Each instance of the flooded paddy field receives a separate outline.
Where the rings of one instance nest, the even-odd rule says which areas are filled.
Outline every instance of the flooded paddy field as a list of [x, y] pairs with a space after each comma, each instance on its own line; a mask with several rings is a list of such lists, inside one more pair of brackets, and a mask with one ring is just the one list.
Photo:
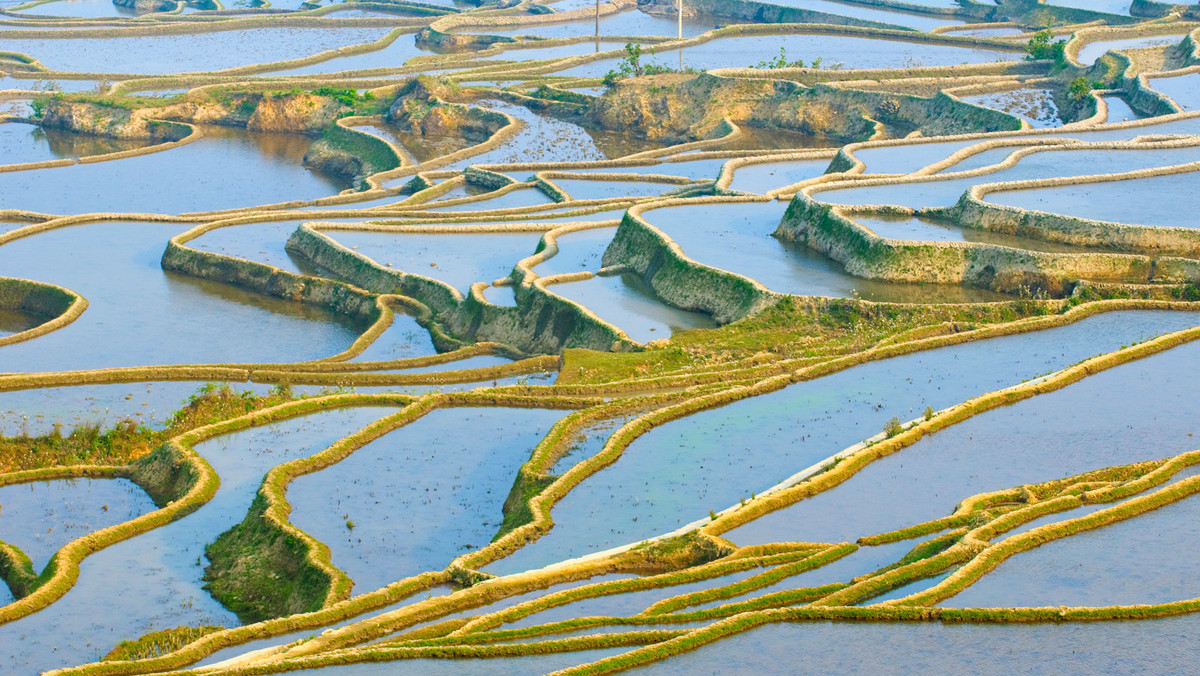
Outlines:
[[893, 26], [899, 26], [921, 31], [928, 31], [934, 28], [955, 25], [963, 21], [947, 17], [884, 9], [884, 6], [873, 7], [830, 0], [786, 0], [778, 4], [789, 7], [820, 12]]
[[60, 432], [68, 434], [75, 428], [82, 425], [97, 424], [104, 428], [109, 428], [128, 419], [136, 420], [138, 424], [156, 427], [163, 427], [174, 413], [200, 385], [194, 382], [141, 382], [111, 385], [82, 385], [68, 387], [16, 390], [0, 393], [0, 424], [6, 436], [39, 436], [53, 433], [56, 425], [60, 427]]
[[[0, 248], [6, 272], [35, 279], [49, 278], [90, 298], [88, 311], [69, 326], [45, 336], [48, 342], [30, 341], [0, 347], [6, 372], [52, 371], [157, 364], [246, 362], [272, 361], [271, 354], [281, 355], [268, 343], [285, 339], [309, 359], [330, 356], [346, 349], [363, 328], [315, 307], [252, 293], [231, 286], [179, 275], [164, 275], [159, 265], [162, 247], [179, 229], [172, 225], [115, 222], [73, 226], [25, 238]], [[167, 330], [182, 334], [171, 342], [160, 339]], [[208, 304], [213, 311], [195, 313], [196, 303]], [[226, 308], [226, 321], [217, 320], [221, 307]]]
[[[900, 41], [879, 41], [854, 37], [815, 35], [786, 35], [767, 40], [756, 38], [720, 38], [682, 49], [648, 49], [656, 64], [668, 66], [682, 60], [684, 65], [695, 69], [746, 68], [776, 57], [782, 48], [785, 54], [797, 55], [810, 61], [818, 57], [830, 67], [854, 69], [884, 68], [894, 64], [911, 64], [915, 66], [929, 66], [1002, 61], [1018, 58], [1014, 52], [938, 45], [916, 45]], [[600, 77], [619, 63], [614, 57], [561, 71], [563, 75], [577, 77]]]
[[0, 528], [0, 539], [21, 549], [29, 558], [36, 570], [42, 570], [59, 547], [92, 531], [129, 520], [151, 510], [154, 506], [148, 495], [136, 485], [124, 479], [106, 480], [79, 479], [6, 486], [0, 495], [0, 506], [4, 514], [4, 521]]
[[1193, 73], [1192, 74], [1169, 77], [1154, 78], [1149, 80], [1152, 87], [1156, 90], [1168, 96], [1183, 110], [1192, 111], [1200, 107], [1200, 77]]
[[[921, 288], [895, 284], [881, 284], [849, 275], [823, 256], [781, 241], [772, 236], [786, 208], [785, 204], [777, 202], [685, 206], [649, 211], [646, 220], [673, 238], [687, 255], [699, 263], [710, 265], [755, 279], [775, 291], [805, 295], [842, 297], [853, 295], [882, 302], [963, 302], [996, 300], [1002, 298], [984, 291], [942, 285]], [[706, 218], [697, 218], [701, 211]]]
[[1035, 128], [1057, 127], [1062, 123], [1054, 97], [1054, 91], [1041, 89], [1020, 89], [1012, 91], [983, 95], [963, 97], [964, 101], [985, 107], [1004, 111], [1021, 119]]
[[[157, 213], [168, 214], [240, 208], [297, 200], [307, 200], [334, 195], [348, 186], [341, 181], [306, 169], [300, 162], [313, 141], [308, 137], [292, 134], [257, 134], [221, 127], [207, 127], [202, 138], [182, 146], [148, 154], [94, 163], [8, 172], [0, 175], [4, 196], [0, 201], [0, 208], [25, 210], [49, 214], [124, 213]], [[60, 187], [50, 195], [33, 189], [34, 186], [52, 182]]]
[[[1083, 358], [1162, 333], [1194, 325], [1194, 315], [1149, 315], [1140, 321], [1113, 315], [1098, 317], [1067, 328], [950, 348], [864, 365], [825, 378], [692, 417], [687, 424], [671, 423], [655, 429], [630, 446], [621, 462], [595, 475], [559, 504], [554, 514], [557, 523], [566, 524], [489, 569], [517, 572], [667, 532], [704, 515], [708, 509], [722, 509], [758, 493], [787, 478], [789, 468], [804, 468], [874, 434], [894, 415], [905, 421], [918, 417], [927, 405], [937, 410], [988, 391], [998, 389], [1062, 368]], [[792, 532], [784, 541], [841, 541], [891, 529], [883, 527], [833, 536], [820, 532]], [[972, 354], [976, 350], [1000, 356], [1003, 366], [989, 373]], [[641, 478], [672, 467], [670, 487], [650, 486]], [[720, 440], [705, 453], [697, 448], [700, 437]], [[876, 510], [876, 499], [867, 511], [877, 517], [896, 513], [895, 508]], [[896, 514], [906, 525], [936, 518], [939, 514], [915, 520]], [[970, 373], [960, 373], [955, 364], [978, 364]], [[844, 524], [845, 514], [836, 509], [829, 512], [832, 519]], [[759, 541], [739, 542], [736, 531], [727, 536], [740, 544], [755, 544]], [[738, 448], [740, 459], [736, 461], [729, 450]], [[789, 525], [811, 523], [788, 518]], [[784, 410], [791, 423], [781, 425]]]
[[1148, 191], [1175, 191], [1196, 180], [1195, 173], [1181, 173], [1122, 181], [1104, 182], [1077, 186], [994, 193], [988, 197], [991, 202], [1032, 210], [1051, 211], [1077, 217], [1161, 227], [1196, 227], [1195, 223], [1179, 204], [1168, 201], [1149, 203], [1138, 202], [1138, 196]]
[[1126, 50], [1178, 45], [1186, 33], [1179, 34], [1148, 37], [1144, 37], [1107, 41], [1090, 42], [1080, 49], [1077, 60], [1086, 65], [1091, 65], [1108, 50], [1122, 52]]
[[60, 159], [71, 159], [88, 156], [124, 151], [149, 146], [149, 142], [127, 141], [100, 138], [17, 123], [0, 124], [0, 146], [4, 147], [6, 152], [4, 159], [5, 163], [14, 164], [29, 163]]
[[[300, 66], [273, 69], [270, 74], [276, 76], [318, 75], [322, 74], [376, 69], [381, 68], [397, 68], [403, 66], [408, 59], [424, 54], [415, 44], [411, 35], [402, 34], [389, 44], [380, 48], [372, 48], [362, 53], [325, 59], [317, 62]], [[364, 45], [384, 37], [385, 32], [375, 32], [362, 35], [365, 39], [358, 43]]]
[[947, 179], [935, 182], [918, 184], [874, 187], [820, 193], [822, 200], [842, 204], [894, 204], [918, 208], [953, 204], [966, 186], [985, 182], [994, 183], [1079, 175], [1112, 174], [1191, 163], [1200, 159], [1200, 148], [1185, 148], [1169, 150], [1134, 150], [1092, 151], [1088, 150], [1036, 153], [1023, 158], [1013, 168], [997, 170], [974, 178]]
[[[667, 674], [690, 668], [743, 669], [768, 673], [779, 663], [802, 658], [817, 667], [837, 671], [850, 661], [881, 674], [903, 674], [915, 669], [931, 669], [945, 674], [984, 661], [1002, 661], [1011, 669], [1028, 671], [1081, 668], [1101, 674], [1116, 674], [1127, 668], [1156, 669], [1168, 665], [1183, 667], [1191, 658], [1191, 651], [1173, 646], [1172, 637], [1179, 639], [1192, 634], [1194, 620], [1191, 616], [1135, 623], [1006, 625], [968, 625], [929, 623], [896, 626], [849, 623], [779, 623], [741, 634], [687, 655], [677, 666], [666, 662], [641, 670], [647, 673]], [[1152, 657], [1131, 646], [1160, 646], [1163, 650]], [[718, 645], [728, 648], [729, 652], [713, 649]], [[817, 648], [800, 648], [810, 643]]]
[[[725, 534], [738, 543], [774, 541], [781, 529], [793, 530], [790, 540], [843, 541], [949, 515], [959, 498], [948, 495], [951, 486], [965, 495], [1043, 480], [1101, 464], [1105, 466], [1148, 460], [1190, 450], [1194, 424], [1172, 412], [1184, 408], [1189, 387], [1171, 373], [1182, 373], [1199, 353], [1194, 346], [1184, 346], [1138, 363], [1115, 369], [1054, 393], [978, 416], [943, 435], [936, 435], [867, 469], [837, 492], [827, 493]], [[1136, 372], [1141, 382], [1155, 385], [1138, 397], [1128, 397], [1112, 388]], [[987, 455], [964, 451], [979, 442], [992, 450]], [[878, 490], [884, 485], [898, 487], [885, 493]], [[1047, 454], [1052, 432], [1054, 454]], [[1104, 605], [1099, 603], [1073, 602], [1069, 605]], [[1038, 466], [1053, 457], [1052, 467]], [[1046, 605], [1022, 602], [1014, 605]], [[871, 509], [854, 508], [869, 504]]]
[[475, 282], [491, 283], [495, 279], [507, 277], [516, 263], [534, 252], [539, 238], [538, 233], [431, 234], [371, 232], [346, 230], [328, 233], [341, 245], [354, 250], [381, 265], [414, 274], [434, 278], [464, 292]]
[[0, 610], [0, 673], [441, 674], [777, 673], [795, 666], [826, 673], [959, 673], [985, 662], [1009, 673], [1185, 672], [1195, 661], [1195, 521], [1200, 478], [1194, 373], [1200, 353], [1200, 252], [1188, 206], [1200, 148], [1195, 9], [1152, 19], [1138, 3], [791, 0], [751, 3], [620, 2], [349, 4], [0, 1]]
[[617, 326], [638, 343], [667, 337], [676, 331], [697, 328], [707, 328], [715, 325], [707, 315], [677, 309], [658, 302], [652, 293], [639, 278], [631, 275], [597, 276], [587, 280], [549, 286], [550, 292], [572, 300], [590, 309], [603, 319]]
[[[158, 75], [172, 73], [214, 71], [273, 62], [315, 54], [345, 46], [371, 42], [385, 36], [386, 28], [295, 30], [256, 29], [169, 36], [46, 38], [18, 38], [5, 40], [6, 50], [36, 56], [46, 69], [61, 72], [132, 74]], [[305, 44], [305, 52], [296, 53], [295, 44]]]
[[[634, 10], [601, 16], [599, 23], [599, 34], [602, 38], [608, 36], [674, 36], [678, 33], [676, 17], [661, 17]], [[533, 35], [548, 39], [562, 38], [589, 37], [597, 34], [594, 22], [578, 21], [566, 21], [559, 23], [509, 29], [495, 29], [484, 27], [471, 27], [460, 31], [510, 37]], [[723, 22], [715, 17], [684, 17], [683, 32], [685, 37], [694, 37], [710, 30]], [[555, 3], [560, 8], [562, 3]]]
[[[204, 546], [242, 518], [264, 473], [279, 462], [316, 453], [329, 444], [388, 412], [374, 407], [321, 414], [219, 437], [196, 448], [224, 478], [220, 492], [202, 509], [169, 526], [126, 541], [89, 558], [75, 587], [48, 612], [34, 614], [7, 627], [23, 640], [6, 646], [8, 663], [33, 671], [100, 657], [109, 649], [117, 632], [146, 631], [186, 623], [235, 624], [238, 619], [203, 590]], [[116, 587], [105, 582], [117, 571], [137, 572], [126, 585]], [[120, 616], [120, 626], [104, 620], [99, 611], [106, 608]], [[51, 640], [64, 642], [57, 652], [49, 650]]]
[[[441, 569], [460, 552], [479, 547], [493, 534], [512, 475], [537, 441], [562, 414], [554, 411], [490, 409], [457, 409], [433, 413], [356, 452], [350, 458], [326, 470], [297, 479], [287, 493], [293, 505], [292, 522], [333, 548], [332, 561], [366, 591], [424, 571]], [[470, 458], [452, 458], [466, 440], [481, 438], [488, 440], [483, 446], [476, 441]], [[421, 454], [397, 455], [396, 446], [422, 448]], [[461, 436], [446, 435], [446, 428], [459, 429]], [[380, 565], [390, 559], [392, 566]]]

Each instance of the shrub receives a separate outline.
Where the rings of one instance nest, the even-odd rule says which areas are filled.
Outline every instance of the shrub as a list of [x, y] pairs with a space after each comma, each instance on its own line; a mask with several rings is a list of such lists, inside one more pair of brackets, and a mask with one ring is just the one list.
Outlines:
[[1068, 98], [1073, 101], [1078, 102], [1083, 100], [1092, 92], [1092, 86], [1086, 77], [1080, 76], [1071, 81], [1067, 89]]
[[[761, 69], [804, 68], [818, 69], [822, 68], [823, 61], [823, 57], [816, 57], [810, 64], [806, 64], [803, 59], [797, 59], [793, 61], [788, 60], [785, 47], [781, 47], [779, 55], [771, 59], [761, 61], [750, 68]], [[839, 70], [844, 64], [841, 63], [831, 63], [827, 68], [831, 70]]]
[[315, 95], [332, 97], [344, 105], [352, 107], [360, 100], [367, 101], [374, 99], [373, 93], [367, 92], [360, 96], [355, 89], [341, 88], [330, 86], [324, 86], [312, 91]]
[[1180, 288], [1173, 290], [1172, 294], [1175, 298], [1191, 302], [1200, 301], [1200, 288], [1193, 284], [1188, 284]]
[[883, 431], [884, 431], [886, 437], [891, 438], [901, 433], [903, 429], [901, 422], [898, 417], [893, 417], [885, 423]]
[[876, 118], [885, 122], [894, 120], [898, 117], [900, 109], [900, 104], [898, 100], [894, 99], [885, 99], [878, 104], [875, 111]]

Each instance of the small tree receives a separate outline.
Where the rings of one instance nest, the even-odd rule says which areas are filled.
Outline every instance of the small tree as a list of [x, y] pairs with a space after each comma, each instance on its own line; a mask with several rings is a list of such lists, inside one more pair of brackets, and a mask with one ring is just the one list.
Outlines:
[[1052, 60], [1057, 64], [1062, 64], [1065, 60], [1064, 52], [1066, 43], [1065, 39], [1053, 40], [1053, 32], [1047, 28], [1036, 32], [1026, 44], [1027, 60]]
[[[608, 71], [602, 79], [602, 83], [607, 86], [611, 86], [620, 80], [629, 77], [636, 77], [666, 73], [679, 72], [669, 67], [651, 63], [645, 65], [641, 61], [643, 50], [641, 44], [627, 43], [624, 48], [627, 56], [619, 62], [616, 69]], [[691, 68], [686, 71], [691, 73]]]
[[624, 47], [626, 55], [617, 65], [616, 69], [609, 71], [602, 79], [603, 84], [611, 85], [620, 80], [629, 77], [638, 77], [646, 73], [641, 63], [642, 49], [641, 44], [627, 43]]

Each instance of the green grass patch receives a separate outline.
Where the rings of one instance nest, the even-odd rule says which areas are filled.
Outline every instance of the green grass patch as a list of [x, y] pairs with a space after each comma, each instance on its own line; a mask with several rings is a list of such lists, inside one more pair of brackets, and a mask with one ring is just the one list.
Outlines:
[[129, 661], [156, 657], [173, 652], [203, 636], [224, 629], [224, 627], [207, 625], [199, 627], [183, 626], [149, 633], [136, 640], [127, 640], [120, 643], [101, 659], [104, 661]]
[[494, 542], [509, 532], [519, 527], [533, 522], [534, 518], [529, 502], [534, 497], [538, 495], [556, 480], [557, 476], [535, 474], [522, 468], [519, 472], [511, 490], [503, 506], [504, 518], [498, 531], [492, 540]]
[[293, 398], [282, 387], [262, 397], [247, 390], [236, 394], [227, 384], [207, 383], [191, 396], [180, 410], [175, 413], [166, 428], [157, 430], [129, 419], [120, 421], [109, 429], [104, 429], [99, 421], [83, 422], [67, 432], [58, 427], [48, 434], [37, 436], [0, 437], [0, 473], [49, 467], [91, 464], [104, 465], [121, 465], [142, 457], [171, 438], [193, 429], [289, 401]]
[[949, 322], [973, 328], [979, 325], [1010, 322], [1022, 318], [1052, 314], [1064, 307], [1061, 301], [1020, 300], [1003, 303], [957, 305], [908, 305], [875, 303], [852, 299], [812, 299], [789, 295], [758, 314], [718, 328], [694, 330], [678, 333], [663, 347], [635, 353], [608, 353], [585, 350], [564, 350], [564, 365], [558, 382], [562, 384], [602, 383], [652, 377], [689, 368], [709, 368], [763, 354], [775, 359], [817, 358], [849, 354], [864, 350], [886, 338], [922, 327]]
[[307, 561], [308, 548], [305, 542], [272, 526], [263, 516], [268, 504], [260, 492], [242, 522], [222, 534], [205, 549], [211, 563], [205, 568], [204, 585], [215, 598], [247, 624], [298, 613], [311, 612], [322, 608], [332, 582], [326, 573]]

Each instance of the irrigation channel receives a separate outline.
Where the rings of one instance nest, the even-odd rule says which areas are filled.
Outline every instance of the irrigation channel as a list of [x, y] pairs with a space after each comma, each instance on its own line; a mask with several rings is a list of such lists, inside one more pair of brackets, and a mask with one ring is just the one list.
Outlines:
[[1200, 11], [1195, 6], [1124, 0], [638, 0], [303, 0], [0, 0], [0, 579], [0, 674], [90, 675], [763, 673], [960, 672], [987, 664], [1011, 673], [1187, 672], [1199, 659], [1196, 543], [1200, 485], [1200, 231], [1190, 197], [1200, 168]]

